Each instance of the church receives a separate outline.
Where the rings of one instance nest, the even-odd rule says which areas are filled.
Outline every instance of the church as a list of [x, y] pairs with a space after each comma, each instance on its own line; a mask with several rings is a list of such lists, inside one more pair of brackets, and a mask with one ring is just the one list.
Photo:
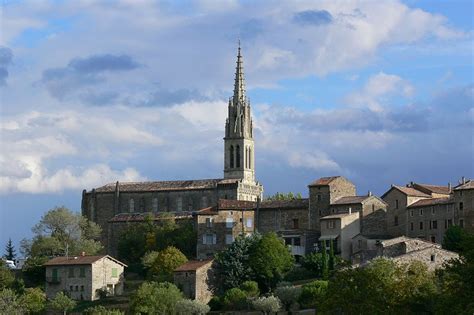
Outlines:
[[225, 125], [224, 148], [224, 171], [223, 178], [213, 179], [138, 182], [120, 182], [110, 183], [89, 191], [83, 190], [81, 207], [83, 215], [100, 225], [103, 231], [102, 241], [107, 249], [107, 238], [108, 222], [119, 214], [171, 212], [179, 216], [188, 215], [194, 211], [214, 205], [221, 199], [256, 201], [263, 196], [263, 186], [255, 179], [255, 145], [253, 135], [253, 127], [250, 103], [246, 96], [242, 53], [239, 45], [238, 51], [233, 96], [229, 99], [228, 108], [228, 115]]

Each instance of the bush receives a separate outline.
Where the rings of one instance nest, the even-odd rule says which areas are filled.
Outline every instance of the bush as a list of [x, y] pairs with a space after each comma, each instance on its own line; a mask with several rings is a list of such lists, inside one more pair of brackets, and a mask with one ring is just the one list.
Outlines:
[[175, 309], [177, 302], [183, 299], [181, 291], [173, 284], [166, 282], [161, 283], [153, 282], [144, 282], [137, 290], [131, 299], [130, 308], [133, 314], [171, 314], [175, 313]]
[[209, 302], [208, 304], [210, 307], [212, 311], [219, 311], [223, 309], [223, 303], [222, 299], [218, 296], [213, 296]]
[[57, 293], [53, 300], [51, 302], [51, 307], [56, 310], [64, 313], [65, 314], [76, 306], [76, 302], [70, 298], [63, 292], [58, 292], [60, 293]]
[[124, 312], [114, 309], [108, 309], [103, 306], [99, 305], [99, 306], [90, 307], [85, 310], [84, 313], [84, 314], [89, 315], [124, 315]]
[[321, 280], [317, 280], [302, 286], [301, 294], [299, 298], [299, 302], [302, 308], [319, 308], [322, 302], [324, 301], [328, 286], [328, 281]]
[[316, 277], [315, 273], [303, 267], [295, 267], [289, 272], [285, 275], [284, 280], [290, 282], [298, 281], [301, 280], [312, 279]]
[[20, 302], [26, 309], [28, 313], [40, 313], [45, 308], [46, 304], [46, 296], [44, 292], [39, 288], [27, 288], [24, 293], [20, 298]]
[[245, 309], [247, 306], [247, 296], [246, 292], [238, 288], [233, 288], [228, 290], [227, 290], [222, 298], [225, 309], [230, 310], [238, 310]]
[[9, 289], [2, 289], [4, 290], [0, 290], [0, 314], [10, 314], [14, 315], [19, 314], [23, 314], [24, 312], [22, 305], [19, 301], [17, 296], [13, 290]]
[[254, 309], [260, 311], [264, 312], [264, 314], [268, 314], [277, 312], [281, 307], [281, 303], [279, 299], [277, 297], [273, 296], [268, 296], [270, 297], [261, 297], [256, 299], [252, 301], [252, 305]]
[[8, 288], [11, 288], [15, 280], [14, 274], [13, 273], [5, 264], [1, 259], [0, 262], [0, 290]]
[[283, 283], [283, 285], [278, 286], [275, 291], [275, 295], [279, 298], [286, 310], [289, 311], [292, 305], [294, 305], [298, 300], [301, 294], [301, 288], [290, 285], [292, 284]]
[[200, 302], [194, 300], [184, 299], [183, 299], [176, 304], [176, 313], [180, 315], [202, 315], [206, 314], [210, 311], [210, 307], [207, 305]]
[[259, 290], [257, 282], [253, 281], [246, 281], [240, 285], [240, 289], [246, 292], [247, 297], [251, 298], [260, 296], [259, 295]]

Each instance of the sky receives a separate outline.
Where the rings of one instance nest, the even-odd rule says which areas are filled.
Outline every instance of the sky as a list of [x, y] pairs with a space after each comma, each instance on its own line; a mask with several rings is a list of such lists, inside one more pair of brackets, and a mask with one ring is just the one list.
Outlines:
[[31, 227], [51, 208], [62, 205], [79, 212], [82, 192], [114, 181], [166, 180], [216, 178], [223, 177], [223, 140], [227, 101], [232, 94], [238, 38], [241, 42], [247, 90], [253, 112], [257, 179], [264, 185], [265, 195], [291, 191], [307, 195], [307, 184], [322, 176], [343, 175], [355, 183], [359, 194], [369, 191], [381, 196], [393, 184], [404, 185], [412, 181], [435, 184], [457, 183], [461, 177], [474, 178], [473, 2], [469, 0], [441, 1], [428, 0], [386, 1], [161, 1], [137, 0], [105, 1], [82, 0], [68, 1], [24, 1], [2, 0], [0, 17], [0, 251], [10, 236], [16, 245], [23, 238], [31, 237]]

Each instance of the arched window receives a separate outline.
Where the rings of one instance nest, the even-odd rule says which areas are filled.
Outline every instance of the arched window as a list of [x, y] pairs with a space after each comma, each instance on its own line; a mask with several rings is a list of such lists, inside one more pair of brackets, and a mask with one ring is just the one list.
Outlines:
[[251, 169], [253, 168], [252, 165], [252, 149], [253, 148], [249, 147], [248, 162], [249, 166], [247, 167]]
[[248, 165], [248, 147], [246, 147], [245, 150], [245, 161], [244, 165], [245, 163], [245, 168], [246, 168], [250, 167]]
[[134, 203], [134, 199], [130, 199], [129, 202], [129, 212], [131, 212], [131, 213], [135, 211]]
[[236, 167], [239, 168], [240, 168], [240, 162], [241, 156], [240, 151], [240, 147], [238, 144], [236, 147]]
[[231, 144], [229, 151], [230, 151], [230, 168], [234, 168], [234, 148]]

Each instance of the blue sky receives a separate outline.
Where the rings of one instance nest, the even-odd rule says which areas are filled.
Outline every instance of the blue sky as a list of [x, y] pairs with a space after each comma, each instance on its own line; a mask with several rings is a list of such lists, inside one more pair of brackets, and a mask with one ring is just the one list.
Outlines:
[[393, 184], [403, 185], [411, 181], [438, 184], [456, 183], [461, 176], [473, 177], [474, 170], [473, 2], [468, 0], [448, 1], [240, 1], [77, 1], [2, 1], [0, 51], [1, 134], [0, 171], [0, 245], [10, 237], [16, 242], [31, 235], [30, 229], [48, 209], [61, 204], [79, 212], [81, 191], [115, 181], [221, 178], [223, 166], [223, 130], [226, 113], [226, 101], [232, 93], [237, 41], [241, 38], [247, 87], [254, 115], [257, 178], [264, 185], [266, 195], [281, 191], [307, 192], [307, 184], [318, 177], [339, 174], [353, 180], [361, 194], [370, 190], [380, 195]]

